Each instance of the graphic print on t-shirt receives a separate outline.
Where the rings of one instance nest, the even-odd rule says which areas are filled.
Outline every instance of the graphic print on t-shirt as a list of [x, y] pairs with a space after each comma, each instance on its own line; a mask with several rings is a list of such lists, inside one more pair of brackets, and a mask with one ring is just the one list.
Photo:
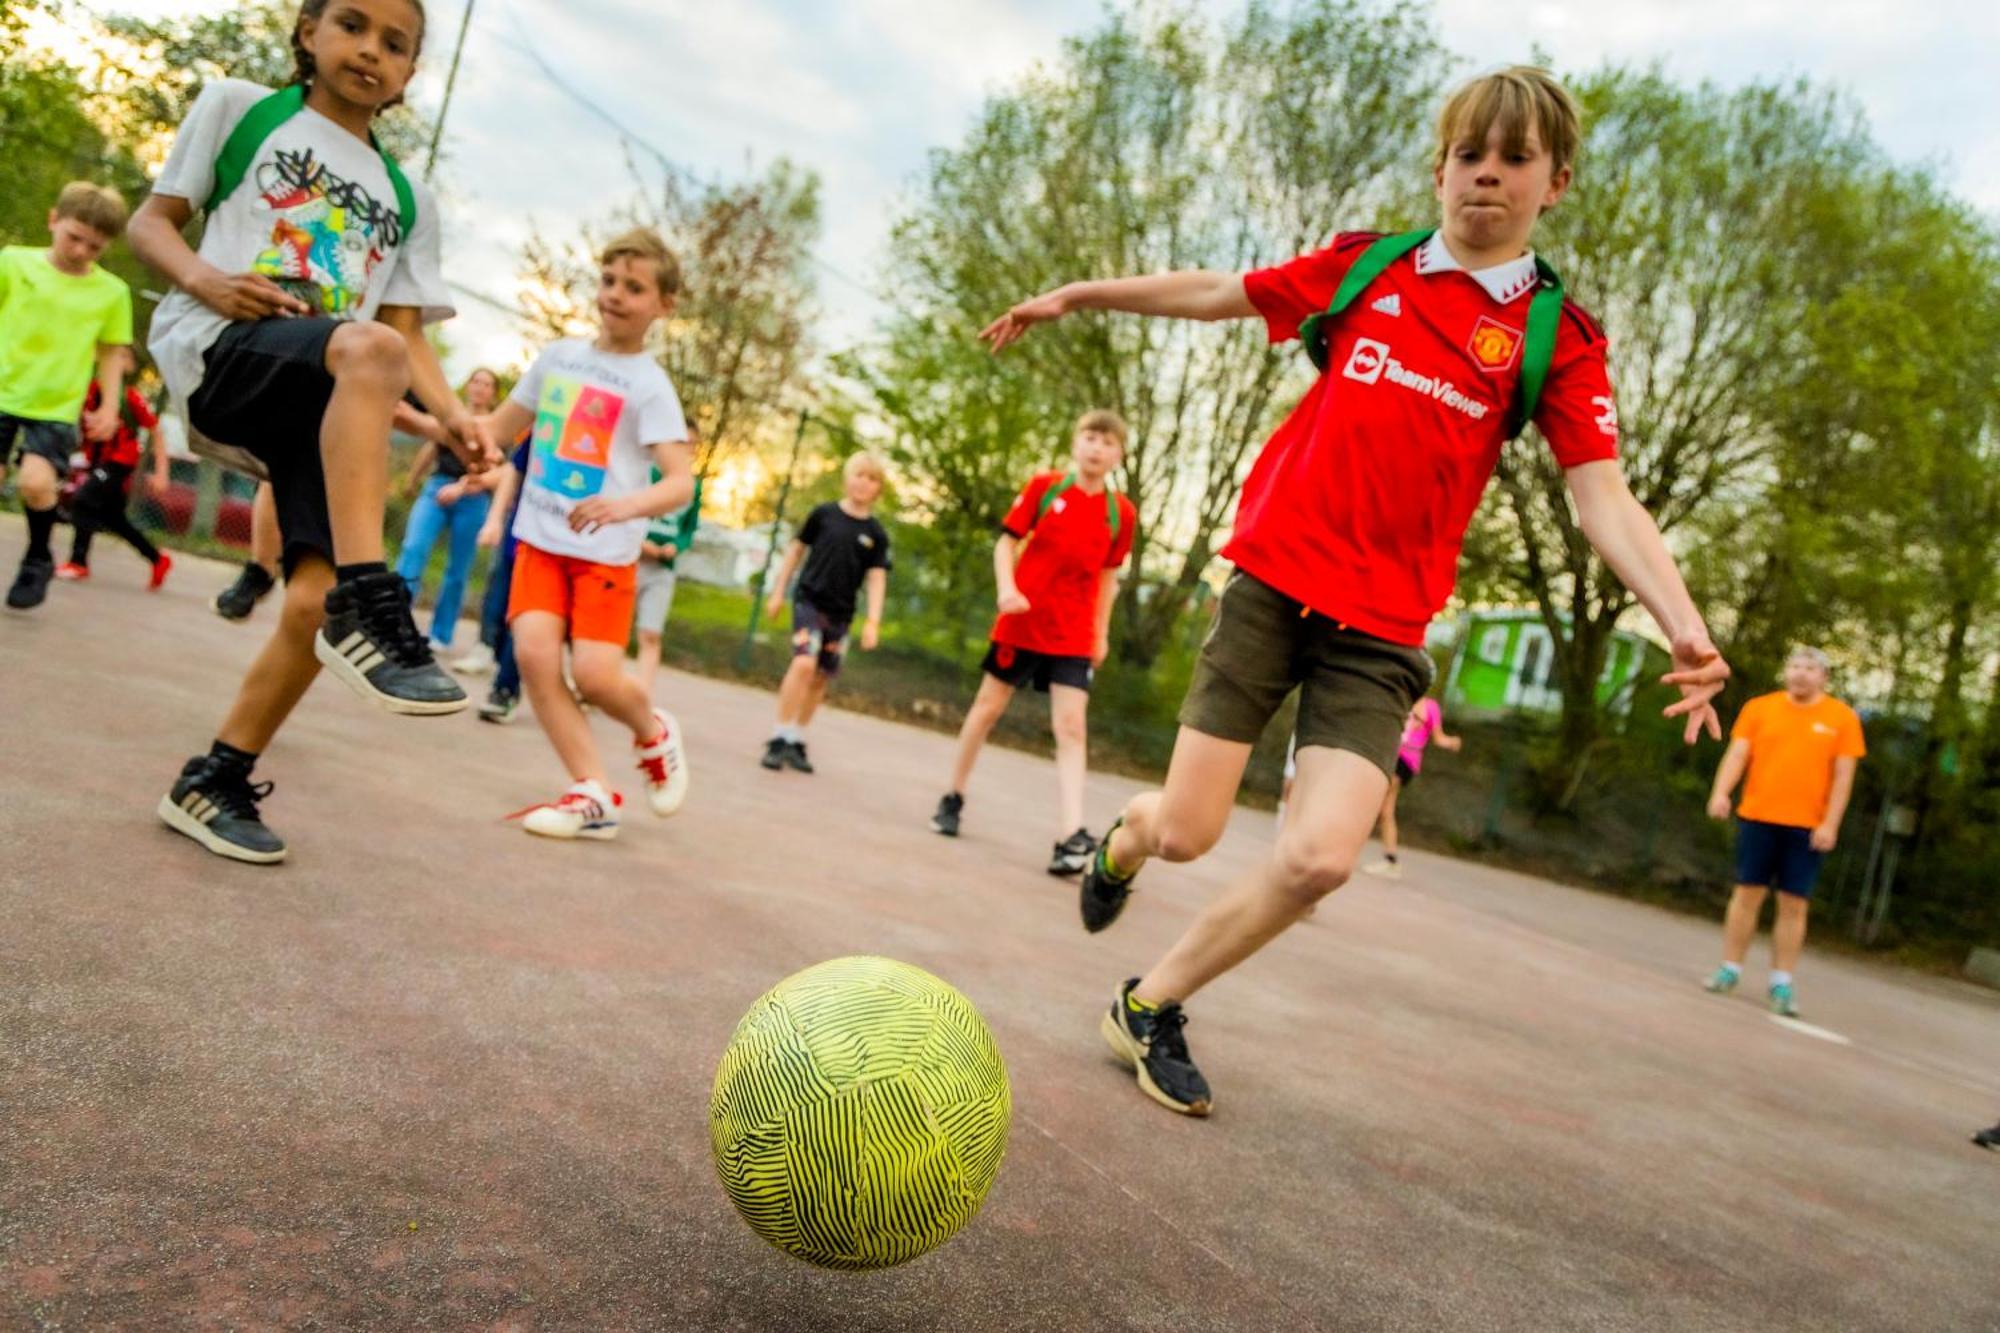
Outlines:
[[278, 152], [256, 169], [256, 186], [261, 204], [275, 215], [269, 245], [256, 256], [251, 271], [270, 278], [311, 307], [312, 313], [339, 317], [350, 313], [359, 303], [373, 273], [390, 248], [400, 243], [400, 221], [395, 209], [385, 207], [360, 186], [338, 176], [317, 161], [310, 149]]
[[598, 494], [604, 488], [614, 435], [625, 405], [625, 399], [600, 387], [585, 384], [575, 376], [551, 375], [544, 380], [533, 437], [534, 453], [530, 476], [533, 483], [573, 501]]

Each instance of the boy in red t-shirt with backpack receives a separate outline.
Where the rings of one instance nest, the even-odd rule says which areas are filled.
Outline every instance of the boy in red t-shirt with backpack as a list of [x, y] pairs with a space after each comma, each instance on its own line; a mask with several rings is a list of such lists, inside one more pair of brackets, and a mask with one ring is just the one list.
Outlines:
[[1132, 502], [1109, 487], [1108, 476], [1121, 463], [1128, 427], [1115, 411], [1086, 412], [1077, 423], [1072, 444], [1073, 470], [1038, 474], [1028, 482], [1007, 514], [994, 554], [998, 609], [981, 685], [963, 723], [949, 790], [940, 800], [930, 826], [944, 836], [958, 836], [966, 786], [982, 746], [1018, 688], [1028, 684], [1049, 695], [1058, 781], [1059, 835], [1047, 870], [1056, 876], [1083, 872], [1096, 845], [1083, 822], [1083, 789], [1087, 766], [1087, 703], [1094, 672], [1108, 653], [1108, 630], [1120, 569], [1130, 552], [1138, 522]]
[[[95, 531], [104, 530], [124, 540], [150, 565], [149, 590], [158, 590], [172, 566], [171, 557], [158, 549], [132, 522], [126, 512], [128, 485], [142, 459], [141, 431], [152, 433], [154, 466], [148, 480], [153, 496], [165, 494], [168, 478], [168, 458], [164, 441], [159, 438], [157, 417], [130, 380], [136, 370], [136, 358], [130, 347], [118, 349], [127, 381], [122, 390], [116, 425], [108, 437], [85, 445], [90, 467], [70, 503], [74, 534], [70, 560], [56, 569], [55, 578], [73, 582], [89, 578], [89, 553]], [[86, 420], [99, 411], [104, 395], [99, 381], [92, 379], [83, 409]]]
[[1182, 1002], [1266, 945], [1347, 880], [1386, 794], [1405, 714], [1432, 682], [1423, 629], [1451, 592], [1462, 538], [1508, 437], [1533, 420], [1562, 468], [1585, 536], [1669, 636], [1681, 699], [1665, 712], [1685, 719], [1685, 740], [1721, 732], [1711, 701], [1729, 675], [1650, 515], [1632, 496], [1617, 462], [1617, 420], [1602, 330], [1563, 296], [1559, 277], [1529, 249], [1535, 220], [1567, 192], [1581, 133], [1573, 99], [1546, 71], [1517, 66], [1475, 79], [1449, 97], [1440, 115], [1433, 173], [1442, 226], [1394, 237], [1341, 233], [1328, 248], [1251, 274], [1188, 272], [1070, 284], [1016, 306], [983, 332], [996, 352], [1040, 322], [1085, 308], [1208, 321], [1262, 317], [1274, 342], [1299, 337], [1322, 375], [1268, 442], [1245, 483], [1226, 557], [1235, 564], [1188, 690], [1164, 791], [1137, 796], [1107, 834], [1084, 877], [1080, 902], [1086, 929], [1102, 930], [1119, 915], [1147, 859], [1194, 860], [1220, 839], [1254, 744], [1289, 693], [1300, 690], [1297, 784], [1273, 853], [1210, 906], [1150, 972], [1120, 985], [1100, 1030], [1148, 1095], [1182, 1114], [1207, 1115], [1213, 1095], [1186, 1048]]

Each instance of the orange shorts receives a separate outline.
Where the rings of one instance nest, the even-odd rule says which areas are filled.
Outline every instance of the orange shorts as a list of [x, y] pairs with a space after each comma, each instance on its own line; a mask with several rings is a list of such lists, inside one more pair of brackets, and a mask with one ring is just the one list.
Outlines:
[[558, 615], [567, 622], [569, 639], [615, 643], [622, 648], [629, 641], [636, 598], [636, 564], [604, 565], [579, 558], [548, 553], [524, 541], [518, 543], [509, 591], [508, 619], [510, 624], [525, 612], [541, 611]]

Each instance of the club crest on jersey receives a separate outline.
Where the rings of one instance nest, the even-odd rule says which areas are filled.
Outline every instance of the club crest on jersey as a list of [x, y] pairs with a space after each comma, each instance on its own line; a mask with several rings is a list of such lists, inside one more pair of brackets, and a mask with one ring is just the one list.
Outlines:
[[1486, 371], [1503, 371], [1513, 364], [1523, 342], [1523, 334], [1487, 316], [1482, 315], [1475, 325], [1466, 348], [1476, 363]]

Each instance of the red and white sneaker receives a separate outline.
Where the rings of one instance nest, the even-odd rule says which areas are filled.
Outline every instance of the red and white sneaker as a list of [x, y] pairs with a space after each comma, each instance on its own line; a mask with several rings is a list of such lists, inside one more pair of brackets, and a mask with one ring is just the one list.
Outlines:
[[170, 555], [163, 551], [152, 564], [148, 584], [148, 591], [156, 591], [161, 587], [172, 567], [173, 563]]
[[661, 728], [658, 737], [649, 743], [635, 743], [638, 766], [646, 781], [649, 806], [657, 816], [674, 815], [682, 806], [688, 793], [689, 769], [677, 719], [663, 709], [654, 709], [654, 716]]
[[617, 794], [608, 792], [593, 779], [576, 782], [555, 802], [532, 807], [519, 813], [524, 830], [540, 836], [567, 840], [582, 839], [613, 840], [617, 835], [622, 798]]
[[61, 564], [54, 570], [54, 576], [56, 580], [75, 582], [87, 580], [90, 576], [90, 571], [87, 565], [80, 564], [72, 561]]

